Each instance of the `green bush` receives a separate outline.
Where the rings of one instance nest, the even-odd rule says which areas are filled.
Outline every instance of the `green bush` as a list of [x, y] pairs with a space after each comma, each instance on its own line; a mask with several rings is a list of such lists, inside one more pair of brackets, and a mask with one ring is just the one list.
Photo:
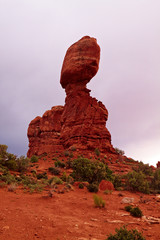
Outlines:
[[18, 159], [17, 156], [13, 154], [7, 152], [7, 148], [9, 148], [5, 145], [0, 145], [0, 165], [9, 169], [10, 170], [14, 171], [18, 171], [22, 173], [23, 173], [28, 170], [30, 160], [24, 156], [20, 156]]
[[138, 166], [134, 167], [133, 166], [133, 170], [140, 173], [141, 172], [147, 176], [152, 176], [153, 174], [153, 170], [151, 166], [148, 165], [150, 164], [144, 164], [143, 162], [139, 162]]
[[37, 177], [37, 179], [43, 179], [41, 178], [45, 179], [48, 179], [47, 173], [45, 172], [41, 173], [40, 173], [36, 175]]
[[105, 206], [105, 201], [101, 198], [103, 197], [96, 195], [98, 194], [94, 194], [93, 197], [94, 202], [95, 206], [95, 207], [104, 208]]
[[135, 217], [141, 218], [143, 215], [141, 209], [138, 207], [134, 207], [136, 208], [132, 208], [130, 211], [130, 214]]
[[141, 218], [143, 215], [143, 214], [140, 208], [138, 207], [132, 208], [132, 206], [130, 205], [126, 206], [125, 205], [125, 209], [128, 213], [129, 211], [131, 215], [135, 217]]
[[126, 153], [122, 150], [118, 148], [115, 148], [116, 153], [122, 156]]
[[113, 175], [113, 180], [112, 181], [115, 189], [117, 190], [122, 187], [122, 177], [118, 175]]
[[63, 172], [61, 177], [62, 181], [67, 182], [67, 176], [66, 172]]
[[69, 158], [68, 158], [66, 162], [66, 169], [68, 169], [72, 168], [73, 161]]
[[35, 163], [38, 162], [38, 157], [34, 155], [31, 157], [31, 163]]
[[98, 184], [96, 183], [90, 183], [87, 187], [88, 191], [91, 192], [97, 193], [99, 188]]
[[16, 181], [16, 180], [15, 176], [10, 174], [10, 172], [6, 172], [1, 175], [0, 176], [0, 180], [6, 183], [7, 184], [15, 183]]
[[132, 208], [132, 206], [131, 205], [127, 205], [126, 207], [125, 205], [125, 210], [128, 212], [130, 212]]
[[4, 188], [7, 184], [4, 182], [0, 182], [0, 188]]
[[7, 151], [8, 147], [7, 145], [1, 145], [0, 143], [0, 164], [3, 165], [4, 165], [5, 162], [8, 158], [7, 153], [8, 155]]
[[49, 182], [50, 185], [58, 184], [62, 184], [63, 183], [62, 179], [61, 179], [58, 177], [54, 177], [50, 179]]
[[97, 156], [100, 156], [100, 151], [97, 147], [94, 151]]
[[32, 177], [24, 175], [21, 175], [21, 179], [22, 183], [24, 186], [28, 186], [35, 185], [37, 183], [36, 179], [35, 179]]
[[112, 194], [112, 190], [105, 190], [104, 193], [105, 194], [107, 195]]
[[51, 174], [55, 175], [59, 175], [60, 174], [60, 170], [58, 168], [50, 167], [48, 169]]
[[149, 184], [149, 182], [147, 180], [145, 175], [141, 172], [131, 171], [133, 172], [129, 172], [126, 176], [126, 186], [127, 190], [132, 191], [137, 191], [142, 192], [148, 194], [150, 193]]
[[28, 184], [27, 186], [30, 192], [30, 193], [37, 192], [42, 192], [44, 188], [45, 185], [41, 183], [37, 183], [37, 182], [33, 184]]
[[26, 156], [22, 156], [18, 158], [17, 157], [16, 163], [17, 161], [17, 171], [21, 173], [24, 173], [28, 170], [30, 162], [30, 159], [25, 157]]
[[127, 229], [125, 226], [124, 226], [119, 229], [114, 230], [116, 231], [116, 234], [112, 235], [111, 233], [110, 236], [105, 240], [145, 240], [145, 237], [142, 236], [142, 233], [138, 232], [136, 229], [128, 230]]
[[79, 157], [79, 158], [74, 160], [72, 164], [73, 171], [71, 175], [76, 181], [87, 181], [90, 183], [95, 183], [93, 182], [101, 183], [99, 182], [103, 179], [106, 179], [111, 180], [112, 176], [112, 172], [108, 167], [108, 166], [103, 163], [99, 161], [97, 161], [93, 162], [86, 158]]
[[16, 183], [11, 183], [8, 187], [8, 191], [12, 192], [16, 192], [14, 191], [18, 188], [17, 187]]
[[79, 189], [84, 189], [84, 184], [82, 183], [79, 184]]
[[15, 160], [7, 160], [5, 163], [5, 165], [9, 170], [16, 171], [17, 169], [17, 164]]
[[65, 167], [65, 163], [58, 160], [53, 164], [55, 164], [55, 168], [56, 167], [64, 168]]
[[160, 193], [160, 169], [157, 169], [154, 173], [153, 179], [152, 179], [151, 183], [151, 187], [155, 192]]
[[70, 155], [69, 151], [65, 150], [64, 152], [64, 156], [66, 156], [66, 157]]

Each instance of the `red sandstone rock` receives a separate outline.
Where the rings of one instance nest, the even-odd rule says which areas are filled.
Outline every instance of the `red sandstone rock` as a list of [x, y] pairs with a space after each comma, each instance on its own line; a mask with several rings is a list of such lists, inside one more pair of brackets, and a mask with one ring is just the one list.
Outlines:
[[106, 127], [106, 123], [108, 116], [108, 112], [104, 105], [100, 102], [90, 96], [89, 92], [91, 91], [86, 88], [86, 83], [95, 75], [98, 70], [99, 61], [100, 55], [100, 49], [97, 43], [96, 39], [88, 37], [84, 37], [70, 47], [67, 51], [63, 64], [61, 75], [61, 79], [60, 81], [63, 88], [64, 86], [66, 91], [67, 97], [66, 95], [64, 110], [61, 119], [62, 125], [60, 137], [61, 143], [64, 147], [64, 148], [68, 148], [74, 144], [78, 149], [85, 150], [93, 150], [98, 147], [100, 150], [112, 153], [116, 153], [111, 144], [111, 136], [109, 132]]
[[29, 145], [29, 149], [27, 155], [29, 158], [33, 155], [38, 155], [38, 156], [45, 153], [52, 153], [58, 150], [62, 150], [63, 152], [63, 147], [64, 146], [60, 145], [59, 139], [61, 127], [61, 123], [60, 121], [61, 115], [63, 111], [63, 106], [54, 106], [56, 107], [52, 107], [52, 109], [45, 112], [42, 117], [37, 117], [33, 120], [31, 122], [29, 125], [28, 130]]
[[61, 72], [61, 77], [60, 82], [63, 88], [65, 88], [69, 84], [74, 83], [78, 84], [78, 83], [82, 84], [82, 82], [86, 85], [90, 80], [90, 79], [94, 77], [98, 70], [99, 65], [100, 53], [100, 48], [95, 38], [90, 38], [89, 36], [85, 36], [77, 42], [70, 46], [66, 53], [63, 64]]
[[113, 185], [110, 181], [102, 180], [99, 185], [99, 190], [101, 191], [110, 190], [110, 191], [114, 190], [114, 186]]
[[67, 95], [65, 101], [65, 106], [55, 107], [45, 113], [42, 118], [40, 117], [35, 118], [30, 124], [28, 129], [29, 147], [28, 155], [29, 157], [34, 154], [39, 155], [45, 152], [48, 153], [56, 151], [54, 150], [68, 149], [73, 146], [81, 151], [88, 150], [94, 151], [96, 147], [102, 152], [110, 154], [117, 154], [111, 144], [111, 136], [106, 127], [106, 123], [108, 116], [108, 111], [102, 103], [91, 97], [89, 93], [91, 91], [86, 88], [86, 85], [98, 70], [100, 54], [100, 49], [95, 38], [84, 37], [74, 44], [68, 49], [63, 63], [60, 82], [62, 86], [65, 90]]
[[108, 112], [104, 105], [100, 102], [93, 98], [89, 95], [89, 90], [85, 89], [78, 89], [74, 86], [71, 92], [67, 92], [66, 102], [63, 113], [61, 118], [62, 124], [60, 139], [62, 144], [64, 148], [68, 148], [73, 145], [78, 149], [85, 150], [90, 149], [88, 150], [93, 150], [98, 147], [99, 149], [107, 152], [115, 152], [111, 144], [111, 136], [109, 132], [106, 127], [106, 121], [108, 117]]

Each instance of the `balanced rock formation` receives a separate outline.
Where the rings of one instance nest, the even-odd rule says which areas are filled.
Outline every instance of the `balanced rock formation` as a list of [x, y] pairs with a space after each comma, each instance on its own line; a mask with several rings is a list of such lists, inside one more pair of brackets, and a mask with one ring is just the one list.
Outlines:
[[105, 153], [111, 153], [115, 154], [115, 150], [111, 144], [111, 136], [106, 127], [106, 123], [108, 116], [108, 112], [103, 104], [90, 96], [90, 90], [86, 89], [86, 85], [97, 72], [99, 67], [100, 52], [100, 48], [95, 38], [87, 36], [75, 43], [67, 50], [62, 67], [60, 82], [63, 88], [65, 88], [66, 93], [65, 106], [57, 106], [48, 111], [42, 117], [36, 117], [29, 125], [28, 131], [29, 147], [28, 156], [36, 155], [40, 155], [44, 153], [52, 153], [56, 151], [61, 151], [65, 149], [69, 149], [74, 146], [76, 149], [81, 150], [92, 151], [96, 148]]
[[98, 44], [97, 43], [96, 39], [86, 36], [81, 39], [77, 42], [70, 46], [66, 53], [63, 64], [61, 72], [61, 77], [60, 82], [62, 86], [62, 87], [66, 89], [67, 85], [74, 84], [82, 86], [84, 86], [94, 77], [97, 72], [99, 67], [100, 53], [100, 48]]

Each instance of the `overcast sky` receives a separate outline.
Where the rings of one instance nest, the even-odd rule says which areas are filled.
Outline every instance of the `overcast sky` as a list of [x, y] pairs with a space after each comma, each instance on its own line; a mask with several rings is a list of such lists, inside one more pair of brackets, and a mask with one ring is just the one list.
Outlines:
[[37, 116], [41, 116], [47, 110], [56, 105], [64, 105], [65, 93], [60, 84], [60, 73], [64, 56], [68, 47], [85, 35], [97, 38], [98, 43], [101, 48], [100, 68], [97, 74], [87, 86], [91, 91], [91, 95], [104, 103], [109, 112], [107, 127], [111, 134], [113, 146], [122, 149], [128, 157], [155, 165], [160, 158], [160, 43], [160, 0], [154, 0], [33, 0], [0, 0], [0, 144], [5, 144], [9, 146], [9, 151], [17, 155], [26, 155], [28, 148], [27, 130], [29, 122]]

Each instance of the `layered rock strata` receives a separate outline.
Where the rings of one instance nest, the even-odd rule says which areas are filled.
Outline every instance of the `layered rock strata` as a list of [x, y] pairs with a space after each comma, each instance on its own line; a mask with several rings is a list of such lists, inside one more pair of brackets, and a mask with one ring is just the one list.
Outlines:
[[52, 107], [52, 109], [45, 112], [42, 117], [37, 117], [29, 123], [28, 132], [27, 134], [29, 139], [29, 149], [27, 155], [29, 158], [33, 155], [35, 155], [39, 156], [45, 153], [52, 153], [58, 151], [64, 151], [63, 147], [60, 143], [59, 138], [60, 140], [61, 123], [60, 119], [64, 108], [63, 106], [54, 106], [56, 107]]
[[90, 90], [86, 89], [86, 85], [97, 72], [99, 67], [100, 53], [100, 48], [95, 38], [91, 38], [87, 36], [75, 43], [67, 50], [62, 67], [60, 82], [63, 88], [65, 88], [66, 94], [65, 105], [54, 107], [48, 111], [42, 117], [36, 117], [29, 125], [28, 131], [29, 147], [28, 156], [36, 155], [40, 155], [44, 153], [52, 153], [56, 151], [60, 151], [71, 148], [73, 146], [80, 150], [93, 150], [98, 147], [100, 151], [107, 153], [116, 153], [111, 143], [111, 136], [106, 127], [106, 122], [108, 118], [108, 112], [103, 104], [90, 96]]

